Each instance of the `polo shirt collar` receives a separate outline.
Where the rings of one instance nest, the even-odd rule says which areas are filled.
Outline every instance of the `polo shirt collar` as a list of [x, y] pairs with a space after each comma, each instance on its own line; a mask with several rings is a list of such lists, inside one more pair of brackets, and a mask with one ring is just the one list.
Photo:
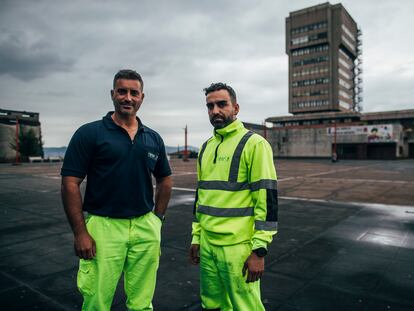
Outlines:
[[[109, 111], [102, 119], [104, 124], [107, 129], [111, 130], [115, 130], [119, 129], [119, 127], [113, 120], [111, 116], [114, 112], [115, 111]], [[138, 131], [146, 131], [147, 129], [146, 127], [138, 117], [135, 118], [137, 119], [139, 126]]]

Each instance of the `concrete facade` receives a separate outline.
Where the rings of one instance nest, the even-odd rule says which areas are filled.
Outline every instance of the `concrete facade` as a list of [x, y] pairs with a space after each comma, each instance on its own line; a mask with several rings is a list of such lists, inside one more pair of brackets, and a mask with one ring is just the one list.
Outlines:
[[[267, 123], [272, 123], [274, 127], [266, 129], [266, 135], [276, 157], [320, 157], [330, 158], [336, 150], [339, 159], [383, 159], [414, 158], [414, 109], [407, 110], [369, 113], [344, 112], [332, 112], [291, 116], [273, 117], [266, 119]], [[257, 131], [257, 127], [249, 126], [247, 127], [263, 135], [263, 130]]]
[[[336, 143], [339, 153], [338, 158], [357, 158], [361, 159], [368, 158], [368, 152], [376, 152], [370, 150], [377, 149], [381, 144], [382, 148], [377, 152], [390, 152], [388, 148], [392, 148], [393, 153], [386, 158], [401, 158], [408, 157], [408, 147], [401, 138], [403, 135], [403, 127], [399, 124], [383, 124], [378, 126], [370, 125], [366, 126], [362, 125], [338, 125], [336, 128], [332, 125], [321, 125], [268, 129], [268, 140], [271, 144], [275, 156], [280, 157], [305, 157], [328, 158], [332, 156], [335, 140], [335, 130], [336, 132]], [[378, 131], [382, 134], [386, 127], [385, 135], [378, 136], [376, 140], [370, 139], [370, 134]], [[354, 145], [356, 156], [344, 154], [352, 145]], [[381, 155], [376, 156], [381, 158]], [[390, 136], [384, 136], [389, 134]]]
[[26, 131], [33, 130], [37, 138], [41, 140], [41, 125], [39, 121], [39, 113], [31, 112], [0, 109], [0, 162], [11, 162], [15, 161], [16, 157], [16, 152], [11, 145], [15, 145], [16, 141], [16, 125], [18, 121], [18, 131]]

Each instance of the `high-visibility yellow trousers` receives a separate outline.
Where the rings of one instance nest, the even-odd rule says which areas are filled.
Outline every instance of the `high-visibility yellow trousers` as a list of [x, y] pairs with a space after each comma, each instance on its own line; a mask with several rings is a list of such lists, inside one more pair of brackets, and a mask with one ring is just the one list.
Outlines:
[[92, 310], [103, 311], [110, 310], [113, 298], [120, 276], [124, 272], [124, 287], [127, 298], [126, 305], [129, 310], [153, 310], [152, 302], [156, 281], [156, 274], [159, 264], [161, 232], [161, 220], [154, 214], [150, 212], [142, 216], [130, 219], [119, 219], [90, 215], [86, 219], [87, 230], [96, 242], [96, 257], [91, 260], [85, 260], [81, 259], [77, 278], [78, 288], [84, 299], [82, 310]]
[[261, 301], [260, 292], [260, 281], [250, 283], [246, 283], [246, 276], [241, 275], [244, 263], [251, 253], [251, 247], [250, 243], [245, 243], [226, 246], [219, 246], [210, 244], [203, 236], [203, 232], [201, 232], [200, 241], [200, 287], [202, 306], [205, 310], [213, 309], [224, 311], [261, 311], [265, 309]]

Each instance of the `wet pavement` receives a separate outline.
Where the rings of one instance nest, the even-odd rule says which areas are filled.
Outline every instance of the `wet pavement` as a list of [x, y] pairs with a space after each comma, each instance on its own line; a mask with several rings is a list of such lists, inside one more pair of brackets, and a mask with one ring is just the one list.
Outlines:
[[[321, 160], [277, 160], [280, 196], [279, 231], [270, 247], [266, 262], [266, 271], [262, 281], [262, 298], [267, 310], [414, 310], [414, 161], [344, 161], [334, 164]], [[73, 237], [64, 215], [60, 200], [59, 164], [26, 164], [17, 167], [0, 164], [0, 302], [3, 310], [80, 310], [81, 298], [76, 289], [76, 276], [78, 260], [73, 253]], [[195, 179], [194, 161], [186, 164], [173, 159], [175, 189], [162, 231], [162, 252], [154, 303], [154, 310], [200, 310], [198, 268], [190, 265], [187, 258], [190, 236]], [[121, 279], [113, 304], [113, 310], [125, 310]]]

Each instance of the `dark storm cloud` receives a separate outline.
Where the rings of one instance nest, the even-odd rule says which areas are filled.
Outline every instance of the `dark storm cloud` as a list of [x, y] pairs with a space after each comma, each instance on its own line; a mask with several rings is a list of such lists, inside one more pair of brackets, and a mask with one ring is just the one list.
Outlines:
[[9, 75], [22, 80], [28, 81], [40, 77], [44, 77], [50, 73], [70, 70], [74, 64], [74, 60], [67, 56], [61, 56], [54, 51], [47, 39], [41, 38], [33, 40], [29, 39], [25, 33], [11, 33], [3, 29], [0, 39], [0, 75]]
[[[206, 114], [202, 89], [212, 82], [221, 81], [229, 83], [236, 89], [241, 106], [240, 120], [259, 123], [267, 117], [287, 114], [288, 58], [285, 52], [285, 18], [293, 11], [317, 4], [314, 0], [277, 1], [271, 0], [247, 1], [220, 0], [202, 1], [185, 0], [95, 1], [55, 1], [51, 0], [25, 1], [0, 0], [0, 88], [2, 108], [39, 111], [42, 119], [42, 129], [47, 146], [66, 144], [74, 130], [83, 123], [101, 118], [112, 105], [109, 95], [113, 73], [122, 68], [134, 68], [142, 74], [145, 82], [145, 101], [139, 113], [146, 124], [159, 131], [170, 145], [182, 144], [183, 127], [188, 123], [191, 144], [198, 145], [210, 134], [211, 128]], [[409, 106], [412, 98], [413, 65], [411, 31], [413, 22], [408, 13], [413, 1], [370, 1], [342, 0], [343, 5], [362, 27], [364, 34], [364, 54], [365, 111], [383, 109], [390, 110]]]

